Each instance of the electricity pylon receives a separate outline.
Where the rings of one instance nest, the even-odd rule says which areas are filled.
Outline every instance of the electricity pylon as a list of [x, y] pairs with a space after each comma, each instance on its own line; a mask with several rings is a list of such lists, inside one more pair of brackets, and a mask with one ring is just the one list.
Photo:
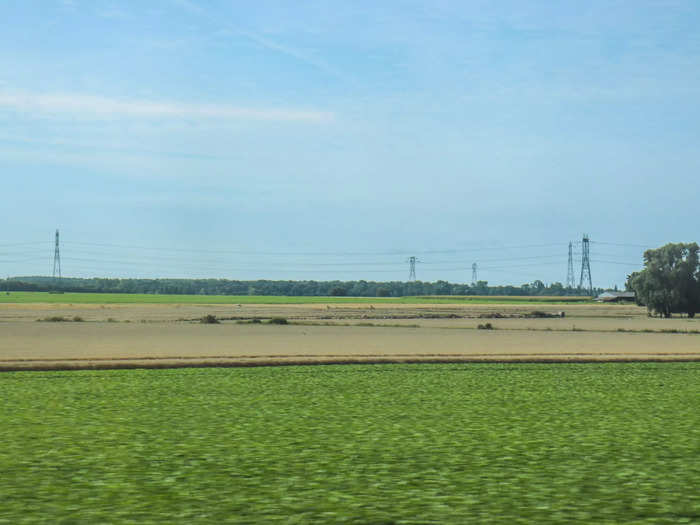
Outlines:
[[573, 243], [569, 241], [568, 250], [568, 269], [567, 274], [566, 287], [571, 289], [575, 288], [575, 281], [573, 261], [573, 254], [572, 247]]
[[590, 266], [590, 258], [589, 245], [590, 241], [588, 235], [584, 233], [582, 241], [582, 259], [581, 274], [579, 288], [582, 289], [587, 281], [587, 288], [589, 295], [593, 295], [593, 290]]
[[409, 262], [409, 276], [408, 280], [411, 281], [416, 281], [416, 272], [415, 270], [416, 262], [421, 262], [414, 256], [412, 256], [407, 259], [407, 262]]
[[472, 284], [476, 284], [478, 280], [477, 277], [477, 264], [475, 261], [472, 265]]
[[55, 235], [55, 247], [53, 269], [53, 278], [55, 279], [57, 275], [60, 280], [61, 276], [61, 265], [60, 261], [59, 238], [59, 231], [57, 228]]

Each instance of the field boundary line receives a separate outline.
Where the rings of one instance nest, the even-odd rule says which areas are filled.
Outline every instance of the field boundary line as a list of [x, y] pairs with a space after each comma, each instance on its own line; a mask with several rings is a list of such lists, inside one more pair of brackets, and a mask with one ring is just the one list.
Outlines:
[[291, 359], [269, 358], [247, 360], [233, 359], [224, 361], [190, 360], [181, 360], [174, 362], [163, 359], [158, 360], [122, 361], [43, 361], [43, 365], [36, 362], [31, 366], [7, 365], [8, 361], [0, 362], [0, 372], [37, 371], [104, 370], [137, 369], [218, 368], [237, 368], [283, 366], [357, 365], [362, 364], [455, 364], [464, 363], [483, 364], [487, 363], [498, 364], [521, 363], [546, 364], [625, 363], [655, 362], [660, 363], [700, 362], [700, 355], [678, 357], [653, 355], [649, 357], [638, 357], [621, 354], [602, 354], [597, 358], [572, 355], [556, 357], [513, 356], [509, 358], [501, 355], [490, 357], [472, 355], [463, 357], [447, 356], [443, 358], [432, 357], [428, 358], [404, 357], [399, 356], [382, 358], [375, 356], [366, 358], [358, 357], [343, 357], [345, 358], [316, 356], [316, 359], [300, 359], [296, 357]]
[[93, 357], [45, 358], [16, 358], [0, 359], [0, 364], [5, 363], [57, 362], [86, 362], [119, 361], [214, 360], [236, 360], [293, 359], [330, 359], [375, 358], [381, 359], [404, 358], [476, 358], [499, 357], [514, 358], [570, 356], [578, 357], [585, 356], [628, 356], [633, 355], [655, 357], [696, 356], [700, 359], [700, 352], [632, 352], [628, 353], [614, 352], [569, 352], [564, 354], [555, 352], [539, 352], [526, 354], [510, 353], [396, 353], [383, 355], [371, 354], [267, 354], [253, 355], [249, 354], [235, 355], [209, 355], [195, 356], [179, 355], [157, 356]]

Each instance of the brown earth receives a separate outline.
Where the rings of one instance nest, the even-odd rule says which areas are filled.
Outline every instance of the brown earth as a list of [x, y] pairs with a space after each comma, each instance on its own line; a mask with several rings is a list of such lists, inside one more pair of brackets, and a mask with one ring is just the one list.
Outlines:
[[[357, 362], [466, 361], [593, 361], [616, 360], [700, 360], [700, 320], [683, 318], [667, 319], [648, 319], [645, 310], [634, 306], [606, 305], [257, 305], [95, 305], [1, 304], [0, 309], [0, 370], [33, 369], [204, 366], [248, 366], [271, 364]], [[239, 324], [239, 320], [266, 319], [283, 316], [295, 325]], [[555, 314], [564, 309], [565, 318], [524, 318], [534, 310]], [[196, 321], [207, 313], [225, 319], [221, 324], [205, 325]], [[35, 322], [54, 315], [70, 319], [79, 316], [85, 322]], [[476, 326], [489, 322], [495, 330], [477, 330]]]
[[357, 319], [431, 319], [477, 318], [497, 314], [516, 318], [539, 310], [554, 315], [563, 309], [568, 317], [585, 318], [646, 318], [646, 310], [632, 305], [536, 305], [490, 304], [486, 305], [434, 304], [307, 304], [281, 305], [196, 305], [174, 304], [111, 304], [107, 305], [89, 304], [62, 305], [58, 304], [20, 304], [2, 303], [0, 307], [0, 322], [12, 320], [35, 320], [42, 317], [60, 315], [72, 317], [77, 315], [91, 321], [105, 321], [111, 318], [120, 321], [178, 321], [198, 318], [206, 314], [213, 314], [220, 318], [245, 319], [281, 316], [291, 319], [334, 319], [338, 320]]

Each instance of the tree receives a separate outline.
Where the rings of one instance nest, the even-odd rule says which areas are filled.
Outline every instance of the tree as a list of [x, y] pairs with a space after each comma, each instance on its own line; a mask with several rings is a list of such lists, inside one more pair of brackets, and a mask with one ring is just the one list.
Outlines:
[[647, 250], [644, 254], [644, 269], [629, 276], [626, 285], [628, 289], [634, 291], [639, 304], [645, 306], [651, 312], [668, 317], [673, 313], [686, 312], [689, 317], [694, 317], [695, 313], [700, 311], [700, 277], [699, 248], [697, 243], [672, 243], [654, 250]]
[[531, 288], [532, 288], [534, 293], [538, 295], [542, 295], [546, 287], [544, 283], [540, 280], [536, 280], [531, 284]]
[[390, 296], [390, 292], [391, 293], [389, 289], [385, 287], [381, 287], [377, 288], [376, 293], [377, 297], [386, 297]]

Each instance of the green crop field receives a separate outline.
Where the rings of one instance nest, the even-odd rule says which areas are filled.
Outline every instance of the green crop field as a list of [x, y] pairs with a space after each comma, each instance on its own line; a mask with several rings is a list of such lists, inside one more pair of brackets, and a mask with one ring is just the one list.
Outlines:
[[384, 297], [369, 297], [275, 296], [263, 296], [245, 295], [241, 296], [221, 295], [130, 294], [104, 293], [61, 293], [35, 292], [1, 292], [0, 303], [43, 303], [66, 304], [320, 304], [335, 303], [410, 304], [564, 304], [591, 302], [589, 297], [536, 297], [514, 296], [428, 296], [388, 298]]
[[630, 363], [626, 364], [504, 365], [387, 365], [63, 372], [21, 372], [0, 374], [0, 523], [595, 523], [698, 523], [700, 514], [700, 363]]

